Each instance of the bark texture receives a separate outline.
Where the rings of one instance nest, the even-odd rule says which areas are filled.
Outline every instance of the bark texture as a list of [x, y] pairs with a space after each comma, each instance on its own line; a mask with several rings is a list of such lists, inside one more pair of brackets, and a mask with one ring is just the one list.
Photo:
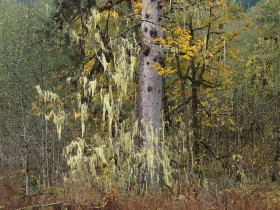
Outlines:
[[[144, 168], [141, 176], [147, 184], [146, 186], [151, 186], [155, 192], [159, 189], [160, 165], [159, 161], [160, 151], [160, 146], [159, 142], [161, 125], [162, 99], [162, 94], [163, 79], [153, 67], [157, 64], [164, 65], [164, 60], [163, 51], [160, 46], [154, 43], [154, 38], [163, 37], [162, 27], [163, 19], [163, 0], [142, 0], [143, 8], [142, 6], [141, 16], [143, 21], [140, 30], [140, 40], [141, 48], [139, 57], [140, 61], [140, 65], [138, 93], [138, 115], [140, 136], [137, 141], [137, 145], [139, 148], [143, 148], [151, 154], [153, 152], [153, 168]], [[152, 160], [148, 158], [150, 162]]]
[[153, 40], [158, 37], [163, 37], [163, 33], [161, 29], [161, 25], [163, 21], [163, 5], [164, 1], [160, 0], [142, 0], [143, 6], [141, 15], [143, 20], [140, 31], [141, 40], [140, 63], [139, 85], [138, 106], [138, 116], [142, 138], [139, 139], [139, 146], [142, 146], [146, 140], [147, 136], [146, 137], [145, 127], [150, 123], [155, 134], [159, 137], [159, 132], [161, 125], [162, 94], [162, 76], [158, 75], [157, 71], [151, 68], [157, 63], [163, 66], [163, 50], [157, 45], [155, 45]]

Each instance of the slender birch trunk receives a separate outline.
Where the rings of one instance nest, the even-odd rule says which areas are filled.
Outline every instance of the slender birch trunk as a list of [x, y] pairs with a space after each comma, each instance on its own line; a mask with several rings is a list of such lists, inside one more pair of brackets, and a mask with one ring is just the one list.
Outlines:
[[26, 195], [29, 195], [30, 193], [30, 184], [29, 163], [29, 143], [27, 135], [27, 129], [26, 120], [24, 116], [25, 114], [23, 98], [22, 93], [21, 94], [21, 107], [22, 117], [23, 135], [23, 139], [25, 147], [24, 152], [24, 161], [25, 179], [25, 185]]

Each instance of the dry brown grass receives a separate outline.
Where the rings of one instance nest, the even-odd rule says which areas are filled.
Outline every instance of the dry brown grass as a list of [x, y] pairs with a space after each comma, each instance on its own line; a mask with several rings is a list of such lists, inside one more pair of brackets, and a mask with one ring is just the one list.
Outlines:
[[186, 210], [205, 210], [209, 209], [226, 210], [245, 210], [280, 209], [280, 191], [279, 186], [275, 185], [269, 188], [268, 186], [256, 187], [248, 187], [231, 188], [220, 190], [213, 190], [201, 188], [186, 189], [184, 193], [177, 195], [167, 191], [156, 194], [142, 196], [132, 192], [125, 192], [116, 188], [108, 192], [104, 192], [104, 190], [92, 185], [89, 179], [84, 177], [80, 177], [79, 181], [73, 182], [69, 182], [62, 187], [57, 188], [51, 192], [46, 192], [30, 196], [24, 196], [24, 189], [20, 181], [20, 172], [16, 171], [10, 171], [9, 173], [1, 174], [0, 185], [0, 209], [14, 209], [31, 206], [38, 206], [55, 202], [59, 202], [64, 204], [64, 209], [93, 209], [116, 210], [154, 210], [158, 209], [165, 210]]
[[157, 194], [141, 196], [131, 192], [126, 192], [115, 189], [106, 193], [102, 192], [93, 186], [87, 185], [84, 183], [79, 184], [77, 182], [76, 185], [71, 185], [66, 192], [65, 190], [62, 198], [64, 203], [71, 203], [75, 205], [78, 210], [78, 206], [82, 209], [91, 209], [122, 210], [154, 210], [158, 209], [165, 210], [173, 210], [171, 209], [180, 210], [204, 210], [208, 209], [227, 210], [243, 210], [280, 209], [280, 204], [279, 200], [273, 203], [273, 199], [277, 198], [279, 192], [279, 188], [270, 189], [262, 187], [258, 188], [254, 187], [247, 187], [231, 188], [218, 191], [212, 190], [207, 190], [202, 188], [191, 191], [187, 191], [179, 196], [169, 192], [162, 192]]

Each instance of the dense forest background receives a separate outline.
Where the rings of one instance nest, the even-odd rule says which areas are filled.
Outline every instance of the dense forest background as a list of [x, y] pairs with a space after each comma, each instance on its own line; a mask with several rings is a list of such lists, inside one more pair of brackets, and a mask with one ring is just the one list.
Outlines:
[[113, 0], [85, 0], [81, 1], [63, 0], [0, 0], [0, 183], [0, 209], [31, 208], [120, 209], [280, 209], [280, 73], [279, 69], [280, 61], [280, 0], [251, 0], [237, 1], [215, 0], [170, 0]]

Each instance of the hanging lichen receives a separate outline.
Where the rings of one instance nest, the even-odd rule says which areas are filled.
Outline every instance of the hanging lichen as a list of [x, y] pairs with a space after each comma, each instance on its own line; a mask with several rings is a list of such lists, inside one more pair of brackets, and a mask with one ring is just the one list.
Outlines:
[[93, 80], [95, 81], [90, 81], [88, 84], [89, 88], [88, 86], [88, 93], [90, 96], [94, 96], [96, 91], [97, 84], [97, 80]]
[[85, 129], [85, 121], [86, 121], [88, 117], [87, 112], [88, 108], [86, 103], [85, 103], [81, 105], [81, 109], [80, 111], [81, 115], [80, 113], [81, 119], [81, 126], [82, 134], [82, 138], [84, 137]]
[[58, 108], [57, 109], [57, 104], [61, 101], [58, 95], [52, 92], [48, 91], [43, 91], [40, 86], [36, 86], [37, 91], [40, 97], [41, 96], [44, 100], [44, 102], [45, 104], [49, 102], [53, 104], [54, 108], [55, 106], [56, 108], [52, 110], [47, 114], [46, 112], [44, 115], [46, 121], [49, 121], [53, 116], [53, 122], [56, 127], [57, 132], [59, 140], [61, 140], [62, 132], [62, 128], [64, 124], [66, 119], [66, 115], [65, 111]]
[[[139, 48], [134, 34], [127, 38], [119, 37], [115, 39], [112, 38], [106, 45], [102, 42], [101, 34], [97, 26], [102, 20], [102, 16], [96, 10], [92, 10], [92, 16], [88, 18], [86, 25], [88, 32], [88, 36], [83, 40], [86, 48], [85, 51], [90, 53], [91, 58], [85, 61], [96, 59], [102, 65], [101, 72], [96, 72], [90, 68], [87, 72], [82, 71], [77, 80], [76, 76], [67, 78], [66, 82], [70, 85], [75, 81], [77, 88], [76, 93], [70, 96], [73, 109], [69, 111], [73, 112], [67, 123], [72, 126], [77, 122], [81, 133], [77, 134], [76, 138], [70, 139], [70, 144], [65, 148], [65, 153], [70, 171], [69, 175], [78, 178], [81, 173], [88, 173], [97, 182], [105, 188], [109, 188], [115, 183], [124, 188], [129, 189], [132, 185], [141, 186], [142, 191], [148, 190], [146, 186], [150, 178], [155, 176], [155, 180], [158, 184], [161, 180], [168, 186], [172, 186], [171, 176], [172, 172], [170, 164], [168, 148], [164, 142], [164, 135], [162, 135], [162, 139], [158, 139], [158, 135], [154, 134], [151, 127], [147, 122], [146, 133], [149, 140], [143, 148], [138, 148], [135, 144], [135, 138], [139, 135], [138, 126], [138, 122], [134, 110], [135, 91], [136, 87], [135, 82], [135, 73], [137, 68]], [[53, 117], [53, 121], [56, 126], [59, 138], [60, 140], [63, 126], [66, 122], [66, 114], [64, 110], [55, 109], [44, 118], [49, 121]], [[54, 93], [42, 91], [40, 87], [36, 87], [40, 96], [46, 101], [50, 100], [54, 101], [58, 101], [59, 97]], [[74, 42], [83, 38], [78, 34], [79, 29], [72, 27], [70, 31]], [[111, 52], [109, 57], [106, 47], [110, 48]], [[162, 171], [163, 181], [159, 175], [158, 171]], [[114, 32], [117, 35], [119, 29], [117, 26]], [[73, 117], [75, 119], [75, 123], [70, 121]], [[95, 125], [91, 124], [92, 119]]]
[[62, 111], [60, 111], [56, 114], [53, 115], [53, 121], [56, 126], [57, 131], [59, 140], [61, 140], [62, 131], [62, 127], [64, 124], [66, 119], [66, 115], [63, 109]]

